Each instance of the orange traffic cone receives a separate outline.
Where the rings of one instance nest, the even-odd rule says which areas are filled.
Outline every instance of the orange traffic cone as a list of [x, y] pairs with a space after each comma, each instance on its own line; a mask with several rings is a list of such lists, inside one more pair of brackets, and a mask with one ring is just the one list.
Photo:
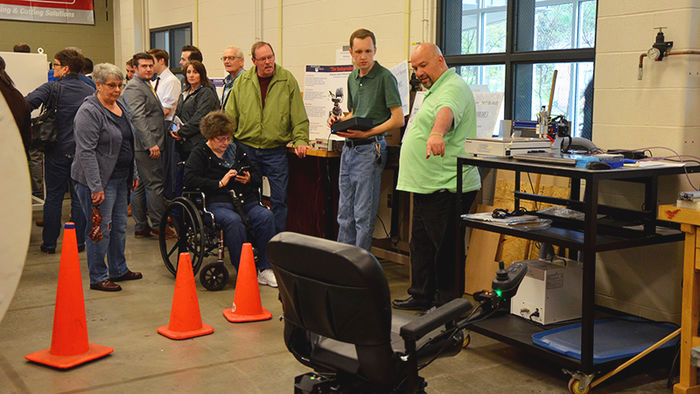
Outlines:
[[89, 343], [86, 322], [86, 316], [76, 236], [75, 223], [67, 222], [64, 227], [56, 300], [54, 315], [52, 339], [50, 348], [31, 353], [25, 356], [27, 360], [57, 368], [67, 369], [104, 356], [113, 352], [113, 348]]
[[158, 327], [157, 332], [171, 339], [185, 339], [210, 334], [214, 331], [213, 327], [202, 323], [191, 260], [189, 253], [180, 253], [179, 259], [173, 301], [170, 318], [169, 325]]
[[245, 322], [266, 320], [271, 319], [272, 315], [269, 311], [262, 307], [261, 302], [253, 253], [252, 245], [249, 243], [243, 243], [242, 248], [237, 277], [232, 308], [223, 309], [223, 314], [229, 322]]

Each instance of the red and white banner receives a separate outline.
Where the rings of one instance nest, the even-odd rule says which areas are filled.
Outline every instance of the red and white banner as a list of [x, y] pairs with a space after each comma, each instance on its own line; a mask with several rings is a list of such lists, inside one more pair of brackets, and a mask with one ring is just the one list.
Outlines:
[[36, 0], [32, 1], [10, 0], [0, 0], [0, 19], [55, 23], [80, 24], [94, 24], [94, 11], [93, 0]]

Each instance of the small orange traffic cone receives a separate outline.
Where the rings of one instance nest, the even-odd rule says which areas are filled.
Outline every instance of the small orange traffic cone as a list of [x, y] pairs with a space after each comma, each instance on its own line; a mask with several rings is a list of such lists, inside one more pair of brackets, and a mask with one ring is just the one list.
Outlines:
[[25, 356], [27, 360], [57, 368], [64, 369], [70, 368], [101, 357], [113, 352], [113, 348], [94, 344], [88, 342], [85, 307], [77, 245], [75, 224], [71, 222], [66, 222], [64, 228], [53, 326], [52, 339], [50, 348], [31, 353]]
[[213, 327], [202, 323], [191, 260], [189, 253], [183, 252], [179, 256], [175, 287], [169, 325], [158, 327], [157, 332], [171, 339], [185, 339], [210, 334], [214, 331]]
[[245, 322], [266, 320], [271, 319], [272, 315], [269, 311], [262, 307], [261, 302], [252, 246], [250, 243], [244, 243], [242, 247], [232, 308], [223, 309], [223, 314], [229, 322]]

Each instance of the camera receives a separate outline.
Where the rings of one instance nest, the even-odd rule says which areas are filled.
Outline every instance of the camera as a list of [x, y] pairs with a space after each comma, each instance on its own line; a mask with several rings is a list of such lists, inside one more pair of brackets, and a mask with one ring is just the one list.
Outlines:
[[343, 88], [337, 88], [335, 94], [329, 90], [329, 94], [333, 103], [333, 107], [329, 113], [329, 120], [332, 115], [338, 116], [336, 117], [341, 118], [343, 115], [343, 111], [339, 104], [342, 102], [343, 94]]

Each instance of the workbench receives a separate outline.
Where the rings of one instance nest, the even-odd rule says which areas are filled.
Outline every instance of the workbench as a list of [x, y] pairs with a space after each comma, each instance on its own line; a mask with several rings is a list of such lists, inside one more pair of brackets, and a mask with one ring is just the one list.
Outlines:
[[673, 393], [700, 393], [700, 384], [698, 386], [697, 369], [691, 362], [691, 348], [700, 346], [700, 337], [698, 331], [698, 324], [700, 288], [700, 210], [685, 208], [679, 208], [672, 205], [661, 205], [658, 209], [658, 218], [681, 224], [681, 229], [685, 235], [683, 271], [683, 285], [682, 300], [680, 368], [680, 382], [674, 386]]

